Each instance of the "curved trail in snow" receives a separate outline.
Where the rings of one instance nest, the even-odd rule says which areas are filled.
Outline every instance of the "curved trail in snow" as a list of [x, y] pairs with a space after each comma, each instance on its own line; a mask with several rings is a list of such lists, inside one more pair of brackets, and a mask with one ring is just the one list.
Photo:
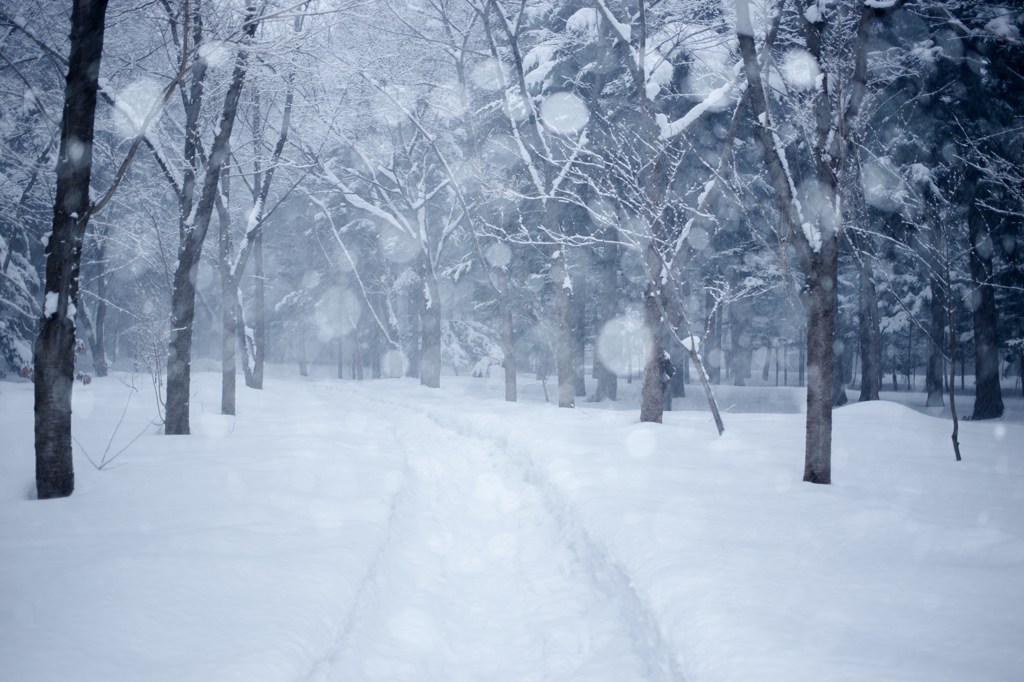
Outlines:
[[581, 556], [580, 548], [549, 508], [543, 493], [498, 444], [445, 428], [418, 411], [389, 404], [396, 436], [408, 456], [405, 483], [395, 505], [389, 537], [360, 591], [360, 597], [337, 648], [317, 666], [310, 678], [319, 681], [486, 680], [490, 681], [573, 680], [624, 682], [664, 678], [652, 666], [624, 615], [618, 588], [595, 577], [592, 557]]

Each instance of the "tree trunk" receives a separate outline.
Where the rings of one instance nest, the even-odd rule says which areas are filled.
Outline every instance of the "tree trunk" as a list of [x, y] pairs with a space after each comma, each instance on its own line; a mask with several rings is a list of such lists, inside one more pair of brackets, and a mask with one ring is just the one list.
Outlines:
[[[558, 407], [570, 408], [574, 407], [575, 393], [575, 378], [572, 347], [572, 284], [567, 269], [565, 249], [556, 243], [552, 248], [550, 274], [554, 290], [556, 338], [556, 365], [558, 384]], [[548, 201], [547, 213], [554, 214], [553, 201]]]
[[585, 307], [585, 277], [581, 274], [576, 280], [576, 286], [572, 300], [572, 344], [574, 375], [574, 391], [576, 397], [586, 397], [585, 372], [586, 314]]
[[663, 269], [663, 265], [653, 238], [647, 245], [646, 256], [650, 278], [644, 296], [644, 322], [643, 333], [644, 355], [644, 371], [640, 415], [640, 422], [662, 423], [662, 414], [664, 407], [664, 377], [663, 364], [666, 360], [663, 342], [664, 332], [664, 321], [662, 312], [667, 302], [661, 285]]
[[940, 277], [937, 275], [931, 278], [930, 286], [931, 290], [931, 299], [929, 307], [930, 318], [928, 331], [931, 340], [926, 375], [927, 407], [944, 407], [943, 372], [944, 367], [943, 350], [944, 345], [947, 313], [945, 292]]
[[98, 298], [93, 329], [93, 333], [90, 337], [94, 371], [97, 377], [105, 377], [109, 373], [105, 354], [104, 331], [106, 312], [106, 283], [107, 278], [105, 262], [106, 252], [106, 246], [105, 241], [99, 248], [98, 260], [97, 289]]
[[[343, 351], [344, 349], [343, 336], [339, 336], [337, 339], [337, 378], [340, 380], [344, 379], [344, 356]], [[303, 342], [303, 350], [305, 344]]]
[[34, 348], [34, 419], [37, 499], [70, 496], [74, 489], [71, 425], [71, 402], [73, 381], [75, 333], [74, 312], [78, 305], [79, 272], [83, 241], [90, 211], [89, 192], [98, 80], [103, 45], [107, 0], [74, 0], [71, 16], [71, 45], [60, 134], [60, 145], [57, 163], [57, 180], [52, 231], [45, 247], [46, 259], [44, 310]]
[[814, 268], [807, 278], [808, 300], [807, 355], [807, 406], [804, 481], [825, 484], [831, 483], [831, 438], [834, 352], [833, 348], [836, 306], [835, 290], [838, 259], [838, 244], [834, 239], [823, 244]]
[[800, 344], [798, 350], [799, 350], [798, 369], [798, 386], [803, 387], [805, 386], [805, 371], [807, 362], [807, 358], [805, 352], [805, 344]]
[[436, 278], [428, 254], [421, 254], [425, 302], [422, 326], [422, 353], [420, 371], [420, 384], [432, 388], [440, 388], [441, 350], [441, 321], [440, 296]]
[[352, 334], [352, 379], [362, 381], [363, 379], [363, 369], [361, 353], [358, 336], [358, 320], [357, 325], [353, 327]]
[[[602, 247], [601, 271], [602, 285], [600, 312], [601, 331], [616, 317], [619, 293], [619, 252], [615, 241], [618, 237], [616, 228], [610, 227], [605, 235], [606, 241]], [[600, 352], [595, 352], [594, 365], [597, 381], [594, 400], [599, 401], [606, 398], [615, 401], [617, 397], [617, 374], [606, 366], [602, 360]]]
[[498, 296], [499, 310], [502, 322], [502, 335], [503, 365], [505, 376], [505, 400], [511, 402], [517, 402], [517, 376], [513, 321], [507, 267], [498, 267], [496, 271], [498, 290]]
[[707, 312], [707, 318], [705, 334], [702, 351], [704, 362], [710, 383], [715, 384], [721, 384], [721, 367], [722, 363], [721, 352], [721, 310], [716, 299], [710, 290], [706, 290], [705, 301], [705, 308]]
[[881, 380], [880, 354], [881, 356], [879, 320], [876, 292], [872, 278], [867, 270], [870, 266], [866, 262], [860, 274], [860, 297], [859, 342], [861, 353], [861, 390], [859, 401], [878, 400]]
[[[171, 327], [167, 369], [165, 433], [169, 435], [190, 434], [189, 414], [192, 331], [195, 309], [195, 285], [202, 248], [208, 228], [218, 188], [220, 174], [227, 155], [227, 148], [236, 115], [238, 102], [246, 73], [247, 52], [242, 48], [237, 54], [231, 83], [225, 96], [223, 109], [214, 142], [210, 152], [200, 200], [193, 211], [191, 204], [194, 187], [187, 187], [182, 195], [184, 203], [180, 206], [180, 242], [171, 303]], [[253, 21], [256, 8], [250, 4], [246, 18], [245, 38], [251, 38], [259, 22]], [[193, 140], [197, 133], [194, 127], [187, 127], [187, 133]]]
[[[839, 329], [839, 321], [834, 317], [833, 340], [832, 344], [833, 354], [832, 386], [832, 407], [839, 407], [848, 403], [848, 397], [846, 393], [844, 370], [842, 359], [845, 354], [845, 343], [842, 339]], [[838, 316], [838, 283], [835, 284], [833, 300], [834, 314]]]
[[254, 259], [255, 309], [254, 332], [253, 336], [254, 348], [253, 387], [262, 390], [263, 385], [265, 357], [266, 335], [265, 284], [265, 277], [263, 257], [263, 232], [261, 223], [255, 229], [253, 253]]
[[219, 224], [218, 246], [219, 250], [219, 269], [221, 284], [222, 326], [222, 342], [221, 346], [222, 364], [222, 389], [221, 414], [228, 415], [235, 415], [237, 362], [236, 358], [237, 314], [237, 301], [236, 288], [229, 263], [231, 251], [230, 215], [226, 205], [229, 200], [230, 188], [229, 175], [226, 168], [221, 180], [221, 200], [216, 202]]
[[976, 396], [972, 420], [1000, 418], [1004, 409], [999, 378], [998, 339], [997, 334], [997, 315], [994, 289], [991, 283], [993, 246], [986, 218], [981, 207], [977, 205], [976, 196], [971, 196], [968, 220], [970, 243], [970, 268], [973, 291], [972, 296], [974, 332], [975, 344]]
[[784, 345], [783, 362], [783, 372], [784, 370], [783, 385], [788, 387], [788, 360], [789, 354], [788, 347], [788, 343]]
[[[308, 370], [306, 350], [305, 323], [304, 317], [300, 315], [298, 323], [297, 346], [297, 350], [300, 376], [304, 377], [308, 376]], [[341, 364], [341, 343], [339, 337], [338, 346], [339, 360], [338, 364], [339, 368], [339, 379]]]
[[236, 330], [238, 341], [238, 345], [241, 355], [244, 382], [247, 387], [254, 388], [253, 363], [255, 352], [252, 329], [246, 324], [240, 291], [236, 289]]
[[407, 336], [406, 353], [408, 360], [408, 365], [406, 369], [406, 377], [420, 378], [422, 353], [421, 348], [423, 322], [426, 316], [425, 305], [426, 301], [425, 294], [425, 285], [422, 272], [419, 271], [419, 284], [410, 287], [409, 304], [412, 310], [409, 316], [410, 323]]
[[[752, 357], [751, 340], [747, 331], [751, 314], [749, 298], [732, 301], [729, 306], [729, 320], [732, 344], [729, 364], [734, 386], [745, 386], [745, 379], [749, 377], [751, 372]], [[734, 270], [730, 277], [735, 287], [738, 278]]]

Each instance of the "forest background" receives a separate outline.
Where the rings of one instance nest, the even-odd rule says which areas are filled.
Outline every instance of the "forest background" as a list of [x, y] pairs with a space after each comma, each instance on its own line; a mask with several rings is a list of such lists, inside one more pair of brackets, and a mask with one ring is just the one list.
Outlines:
[[873, 401], [883, 388], [927, 391], [927, 406], [943, 405], [952, 389], [976, 394], [971, 419], [999, 418], [1003, 410], [1001, 379], [1021, 375], [1024, 344], [1024, 270], [1021, 249], [1024, 59], [1019, 9], [988, 2], [716, 2], [385, 2], [161, 0], [153, 3], [110, 2], [98, 74], [95, 133], [87, 149], [62, 138], [60, 124], [69, 64], [69, 3], [0, 3], [0, 127], [4, 149], [0, 163], [0, 352], [7, 373], [37, 378], [37, 330], [59, 310], [45, 276], [60, 158], [91, 157], [90, 205], [66, 312], [74, 330], [78, 381], [117, 367], [150, 374], [166, 433], [188, 433], [191, 360], [210, 357], [223, 363], [222, 413], [234, 414], [237, 364], [248, 387], [260, 389], [267, 362], [336, 363], [339, 378], [413, 376], [436, 388], [444, 372], [505, 372], [505, 399], [516, 400], [519, 371], [552, 380], [558, 405], [616, 398], [619, 379], [642, 381], [641, 420], [659, 422], [674, 398], [701, 386], [719, 422], [711, 386], [751, 380], [808, 386], [805, 481], [829, 482], [831, 410], [847, 400], [847, 386]]

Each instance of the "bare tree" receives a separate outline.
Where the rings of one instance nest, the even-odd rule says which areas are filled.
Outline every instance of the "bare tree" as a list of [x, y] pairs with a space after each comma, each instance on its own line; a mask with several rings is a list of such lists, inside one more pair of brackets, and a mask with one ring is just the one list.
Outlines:
[[61, 127], [52, 231], [46, 247], [47, 257], [44, 308], [34, 352], [35, 382], [35, 434], [37, 495], [39, 499], [70, 496], [74, 488], [71, 434], [71, 399], [74, 376], [75, 330], [74, 318], [78, 301], [79, 271], [84, 237], [91, 209], [89, 191], [92, 162], [92, 148], [100, 62], [102, 54], [107, 0], [74, 0], [71, 16], [71, 44]]

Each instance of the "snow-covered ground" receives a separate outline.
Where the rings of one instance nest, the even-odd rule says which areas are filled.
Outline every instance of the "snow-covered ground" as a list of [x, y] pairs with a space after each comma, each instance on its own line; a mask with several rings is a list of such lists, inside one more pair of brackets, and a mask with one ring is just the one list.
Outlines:
[[[219, 376], [195, 375], [191, 437], [164, 437], [150, 422], [157, 414], [151, 385], [136, 377], [137, 392], [112, 377], [74, 388], [76, 493], [66, 500], [33, 501], [31, 385], [0, 382], [0, 678], [6, 680], [736, 680], [1018, 680], [1024, 667], [1024, 429], [1015, 419], [961, 424], [962, 463], [953, 460], [948, 422], [892, 402], [850, 405], [835, 412], [833, 486], [801, 484], [803, 435], [800, 388], [719, 388], [727, 432], [718, 438], [695, 390], [660, 425], [638, 424], [635, 383], [620, 382], [622, 401], [561, 410], [543, 401], [543, 387], [523, 374], [520, 404], [502, 402], [502, 380], [444, 376], [442, 390], [423, 389], [410, 379], [358, 382], [292, 377], [293, 368], [276, 368], [263, 393], [239, 388], [238, 418], [219, 416]], [[110, 441], [108, 457], [128, 446], [103, 472], [95, 469]], [[1022, 413], [1019, 398], [1007, 398], [1009, 416]]]

